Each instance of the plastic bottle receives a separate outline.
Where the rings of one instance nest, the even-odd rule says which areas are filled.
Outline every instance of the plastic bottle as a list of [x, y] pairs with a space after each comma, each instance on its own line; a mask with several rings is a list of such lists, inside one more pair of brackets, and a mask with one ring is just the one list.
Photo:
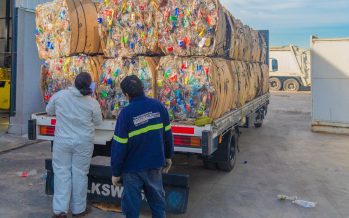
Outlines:
[[314, 202], [307, 201], [301, 200], [296, 200], [292, 201], [292, 203], [303, 207], [306, 208], [312, 208], [316, 207], [316, 204], [318, 203]]

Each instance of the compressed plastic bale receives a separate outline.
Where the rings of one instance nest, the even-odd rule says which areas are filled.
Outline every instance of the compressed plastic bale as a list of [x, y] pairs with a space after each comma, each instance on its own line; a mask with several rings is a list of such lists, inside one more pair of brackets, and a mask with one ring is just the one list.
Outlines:
[[82, 72], [89, 72], [94, 82], [96, 83], [101, 73], [101, 65], [103, 60], [103, 56], [96, 56], [92, 57], [83, 55], [80, 56], [76, 56], [46, 60], [44, 64], [41, 68], [41, 92], [43, 96], [45, 104], [47, 103], [53, 95], [59, 91], [67, 88], [74, 85], [74, 82], [77, 75]]
[[224, 114], [232, 109], [232, 107], [236, 107], [238, 102], [238, 86], [237, 75], [231, 73], [231, 61], [222, 59], [218, 59], [198, 57], [177, 57], [167, 56], [161, 58], [158, 73], [158, 78], [157, 82], [158, 88], [158, 97], [163, 104], [167, 107], [172, 121], [176, 121], [192, 123], [196, 120], [205, 117], [209, 117], [213, 119], [219, 118]]
[[99, 13], [98, 17], [99, 27], [99, 31], [104, 49], [105, 56], [113, 58], [118, 57], [131, 57], [137, 55], [159, 54], [161, 52], [158, 48], [158, 32], [157, 25], [155, 21], [155, 14], [162, 0], [121, 0], [119, 1], [103, 1], [97, 5]]
[[239, 103], [241, 107], [251, 100], [251, 92], [252, 76], [249, 66], [248, 68], [248, 63], [240, 61], [234, 61], [234, 64], [238, 73], [239, 89], [238, 94], [239, 92]]
[[226, 19], [221, 4], [216, 0], [191, 0], [187, 1], [175, 0], [168, 0], [167, 3], [162, 5], [157, 16], [159, 31], [159, 45], [162, 51], [166, 54], [172, 54], [180, 56], [189, 56], [193, 55], [208, 56], [225, 56], [225, 46], [231, 35], [226, 35]]
[[146, 96], [151, 97], [155, 97], [156, 87], [155, 83], [156, 79], [156, 70], [159, 62], [159, 58], [153, 57], [155, 58], [149, 57], [140, 56], [135, 58], [124, 58], [106, 59], [101, 67], [102, 71], [97, 87], [97, 98], [101, 106], [103, 117], [107, 119], [111, 119], [116, 118], [119, 114], [122, 108], [128, 105], [128, 101], [125, 96], [122, 92], [120, 85], [121, 81], [128, 75], [136, 75], [140, 78], [143, 83]]
[[40, 59], [50, 59], [69, 56], [83, 53], [86, 54], [96, 54], [102, 52], [101, 43], [98, 32], [97, 11], [96, 5], [90, 0], [55, 0], [55, 1], [42, 4], [37, 6], [36, 11], [36, 41]]
[[255, 76], [254, 87], [255, 91], [254, 96], [254, 98], [261, 96], [263, 93], [262, 88], [263, 90], [263, 81], [262, 74], [260, 66], [261, 65], [257, 63], [253, 63], [252, 66], [253, 72]]
[[258, 31], [254, 30], [248, 26], [243, 24], [240, 20], [236, 19], [228, 10], [224, 8], [224, 12], [226, 16], [227, 24], [227, 30], [231, 29], [230, 45], [226, 45], [229, 47], [229, 57], [235, 60], [250, 62], [262, 62], [265, 60], [267, 48], [265, 39]]
[[269, 92], [269, 66], [266, 64], [262, 64], [261, 67], [261, 69], [263, 77], [263, 94], [265, 94]]
[[191, 0], [187, 1], [175, 0], [168, 0], [166, 3], [161, 5], [157, 18], [159, 31], [159, 45], [162, 51], [167, 55], [171, 54], [179, 56], [198, 56], [221, 57], [250, 62], [259, 62], [258, 52], [256, 48], [265, 47], [259, 43], [264, 41], [258, 38], [263, 37], [256, 31], [245, 25], [239, 20], [234, 18], [230, 12], [226, 9], [216, 0]]

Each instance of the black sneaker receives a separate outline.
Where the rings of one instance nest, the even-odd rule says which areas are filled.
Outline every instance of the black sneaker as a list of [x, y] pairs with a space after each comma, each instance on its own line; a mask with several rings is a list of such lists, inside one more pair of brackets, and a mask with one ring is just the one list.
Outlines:
[[83, 217], [91, 213], [92, 212], [92, 208], [89, 206], [87, 206], [85, 211], [79, 214], [72, 214], [73, 217]]
[[65, 213], [59, 213], [61, 214], [56, 215], [58, 214], [55, 214], [51, 217], [54, 218], [67, 218], [67, 214]]

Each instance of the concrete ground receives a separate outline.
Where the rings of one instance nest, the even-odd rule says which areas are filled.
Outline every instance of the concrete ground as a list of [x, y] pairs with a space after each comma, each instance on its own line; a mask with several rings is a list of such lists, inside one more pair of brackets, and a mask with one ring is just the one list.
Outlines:
[[5, 113], [2, 111], [0, 111], [0, 155], [7, 152], [17, 149], [30, 144], [36, 143], [36, 141], [30, 141], [27, 136], [18, 136], [10, 134], [7, 134], [8, 127], [9, 123], [9, 115]]
[[[310, 129], [311, 113], [311, 95], [307, 93], [296, 94], [284, 93], [273, 93], [269, 113], [263, 127], [259, 129], [242, 129], [243, 134], [240, 139], [240, 151], [235, 169], [230, 173], [217, 172], [203, 169], [201, 162], [195, 158], [177, 157], [173, 171], [189, 173], [191, 177], [188, 211], [185, 215], [171, 216], [168, 217], [241, 217], [252, 218], [256, 217], [281, 218], [288, 218], [311, 217], [324, 218], [349, 217], [349, 136], [312, 133]], [[50, 148], [48, 143], [40, 143], [7, 153], [0, 156], [0, 217], [25, 217], [36, 218], [49, 217], [51, 213], [51, 197], [45, 196], [44, 191], [44, 180], [40, 177], [44, 172], [44, 159], [50, 156]], [[308, 209], [299, 207], [288, 202], [281, 202], [276, 199], [278, 194], [296, 195], [301, 199], [319, 202], [316, 208]], [[93, 208], [93, 213], [87, 217], [96, 218], [123, 217], [119, 214], [102, 212]], [[39, 174], [28, 178], [19, 178], [15, 172], [36, 169]], [[148, 212], [143, 212], [143, 217], [149, 217]]]

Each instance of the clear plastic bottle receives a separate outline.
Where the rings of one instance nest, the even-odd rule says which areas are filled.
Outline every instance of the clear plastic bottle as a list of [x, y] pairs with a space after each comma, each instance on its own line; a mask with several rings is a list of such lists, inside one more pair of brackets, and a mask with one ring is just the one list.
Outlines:
[[295, 200], [293, 201], [292, 202], [292, 203], [306, 208], [312, 208], [316, 207], [316, 204], [318, 203], [314, 202], [307, 201], [301, 200]]

